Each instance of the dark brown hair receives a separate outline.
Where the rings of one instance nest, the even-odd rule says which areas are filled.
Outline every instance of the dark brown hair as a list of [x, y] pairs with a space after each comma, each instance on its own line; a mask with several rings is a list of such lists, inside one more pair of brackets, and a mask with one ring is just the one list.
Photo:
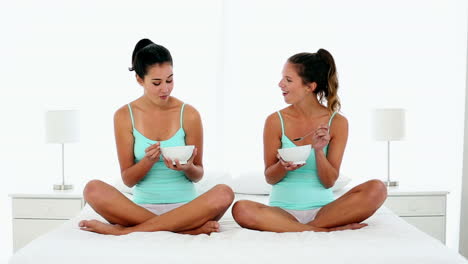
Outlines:
[[294, 55], [288, 59], [288, 62], [295, 65], [299, 76], [301, 77], [304, 84], [315, 82], [317, 86], [314, 92], [318, 97], [319, 102], [323, 104], [326, 98], [328, 110], [332, 112], [339, 111], [341, 107], [341, 103], [337, 93], [339, 85], [337, 75], [335, 63], [331, 54], [326, 49], [320, 49], [315, 53], [299, 53]]
[[147, 39], [141, 39], [136, 45], [133, 52], [132, 57], [132, 67], [129, 68], [130, 71], [135, 71], [138, 76], [142, 78], [147, 74], [148, 67], [157, 64], [170, 63], [170, 65], [173, 65], [172, 57], [169, 51], [164, 47], [160, 45], [154, 44], [151, 40]]

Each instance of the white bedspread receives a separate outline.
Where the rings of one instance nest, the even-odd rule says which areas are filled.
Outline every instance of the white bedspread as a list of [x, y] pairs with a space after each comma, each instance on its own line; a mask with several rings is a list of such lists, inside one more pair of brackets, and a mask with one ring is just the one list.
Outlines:
[[[221, 220], [221, 232], [209, 235], [182, 235], [169, 232], [135, 233], [123, 236], [108, 236], [82, 231], [76, 226], [81, 219], [103, 219], [87, 204], [79, 216], [67, 222], [55, 230], [35, 240], [17, 252], [10, 260], [10, 264], [53, 263], [78, 263], [82, 264], [105, 263], [119, 264], [174, 263], [237, 263], [324, 263], [328, 264], [355, 263], [444, 263], [468, 263], [462, 256], [450, 250], [437, 240], [418, 230], [385, 208], [381, 208], [375, 215], [366, 221], [369, 226], [359, 230], [350, 230], [326, 233], [307, 232], [295, 233], [275, 233], [254, 231], [240, 228], [233, 220], [229, 210]], [[267, 196], [238, 195], [235, 199], [247, 199], [267, 202]]]

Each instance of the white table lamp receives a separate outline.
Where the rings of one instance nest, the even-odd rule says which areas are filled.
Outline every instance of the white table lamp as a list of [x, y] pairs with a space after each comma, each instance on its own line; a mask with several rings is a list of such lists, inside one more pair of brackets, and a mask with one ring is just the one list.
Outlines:
[[387, 181], [385, 182], [387, 186], [398, 186], [398, 181], [392, 181], [390, 178], [390, 142], [393, 141], [403, 140], [405, 137], [405, 110], [397, 108], [385, 108], [381, 109], [375, 109], [373, 112], [373, 136], [375, 140], [380, 141], [387, 141]]
[[64, 143], [78, 142], [80, 137], [79, 128], [79, 110], [51, 110], [46, 112], [45, 118], [46, 134], [46, 143], [57, 143], [62, 145], [62, 184], [54, 184], [54, 190], [66, 190], [73, 189], [73, 185], [69, 184], [65, 184], [64, 161]]

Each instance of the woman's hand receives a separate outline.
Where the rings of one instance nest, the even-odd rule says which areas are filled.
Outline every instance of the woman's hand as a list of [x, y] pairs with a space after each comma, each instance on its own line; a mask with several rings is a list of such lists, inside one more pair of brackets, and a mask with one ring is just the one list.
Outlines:
[[[179, 160], [177, 159], [176, 158], [173, 162], [171, 159], [168, 159], [163, 156], [164, 162], [166, 166], [170, 169], [172, 169], [178, 171], [185, 171], [192, 167], [194, 158], [197, 154], [197, 148], [195, 147], [193, 151], [193, 153], [191, 157], [187, 162], [186, 164], [180, 164]], [[172, 163], [175, 162], [175, 164]]]
[[284, 161], [278, 153], [277, 156], [278, 159], [283, 168], [287, 171], [293, 171], [305, 165], [305, 163], [301, 164], [294, 164], [294, 163], [290, 161], [291, 162]]
[[158, 162], [161, 154], [160, 145], [160, 143], [158, 142], [156, 143], [151, 145], [147, 148], [145, 150], [145, 158], [146, 158], [153, 163], [154, 163]]
[[327, 124], [321, 124], [316, 130], [312, 136], [312, 147], [316, 150], [321, 150], [327, 145], [328, 145], [330, 140], [329, 127]]

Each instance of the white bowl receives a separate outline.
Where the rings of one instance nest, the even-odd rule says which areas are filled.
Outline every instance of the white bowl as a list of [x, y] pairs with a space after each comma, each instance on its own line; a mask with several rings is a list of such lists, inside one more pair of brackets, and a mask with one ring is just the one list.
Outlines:
[[161, 147], [161, 151], [163, 156], [167, 159], [173, 160], [173, 164], [176, 164], [174, 160], [178, 159], [180, 164], [186, 164], [188, 159], [190, 159], [192, 155], [194, 149], [194, 145], [189, 145], [185, 146], [165, 147]]
[[283, 160], [289, 162], [293, 162], [293, 164], [304, 164], [309, 156], [311, 151], [311, 144], [307, 145], [295, 147], [288, 148], [278, 149], [278, 151], [280, 155]]

